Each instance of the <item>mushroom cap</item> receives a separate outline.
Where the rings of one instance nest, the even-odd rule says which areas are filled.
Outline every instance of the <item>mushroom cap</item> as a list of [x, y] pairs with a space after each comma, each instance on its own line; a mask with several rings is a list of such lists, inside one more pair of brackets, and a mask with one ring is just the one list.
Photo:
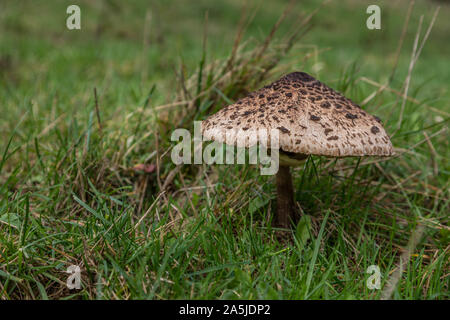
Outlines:
[[254, 133], [261, 129], [269, 131], [274, 128], [279, 130], [279, 147], [284, 151], [296, 153], [329, 156], [334, 157], [357, 156], [389, 156], [393, 154], [393, 149], [391, 141], [383, 127], [380, 119], [367, 113], [358, 105], [308, 74], [303, 72], [293, 72], [222, 109], [202, 122], [202, 133], [204, 138], [241, 147], [250, 147], [258, 142], [259, 138], [254, 134], [250, 135], [250, 139], [238, 139], [244, 133]]

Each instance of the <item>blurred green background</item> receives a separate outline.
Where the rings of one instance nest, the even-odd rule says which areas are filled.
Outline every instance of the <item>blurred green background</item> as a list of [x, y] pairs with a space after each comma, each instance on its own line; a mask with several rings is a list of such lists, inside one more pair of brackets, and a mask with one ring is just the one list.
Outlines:
[[[225, 58], [231, 49], [243, 6], [243, 1], [197, 1], [193, 3], [185, 1], [77, 1], [81, 8], [81, 31], [70, 31], [65, 28], [66, 8], [74, 1], [17, 1], [3, 0], [0, 5], [1, 11], [0, 30], [1, 34], [0, 53], [3, 84], [2, 88], [3, 100], [11, 98], [4, 93], [5, 86], [24, 99], [33, 95], [53, 93], [57, 89], [61, 98], [81, 99], [80, 103], [86, 102], [76, 94], [84, 91], [91, 92], [96, 85], [111, 102], [122, 104], [134, 103], [132, 92], [137, 95], [155, 83], [162, 96], [170, 97], [174, 78], [174, 70], [182, 60], [192, 74], [201, 56], [205, 13], [208, 12], [208, 57], [212, 59]], [[374, 1], [346, 1], [333, 1], [322, 8], [313, 19], [313, 28], [290, 54], [291, 70], [298, 70], [307, 49], [314, 48], [320, 53], [306, 67], [306, 71], [331, 84], [350, 64], [357, 62], [361, 74], [382, 83], [389, 76], [393, 65], [396, 51], [409, 1], [376, 1], [382, 9], [382, 30], [370, 30], [366, 28], [366, 7]], [[448, 59], [450, 52], [450, 21], [446, 18], [450, 12], [448, 3], [443, 5], [430, 37], [414, 70], [414, 85], [422, 88], [420, 98], [432, 99], [437, 105], [443, 107], [448, 105], [450, 74]], [[247, 1], [248, 10], [255, 13], [243, 39], [264, 39], [287, 5], [288, 1]], [[437, 2], [423, 0], [416, 3], [399, 60], [398, 81], [403, 81], [408, 65], [420, 15], [424, 15], [424, 29], [428, 25]], [[295, 9], [300, 12], [310, 12], [319, 5], [320, 1], [300, 1]], [[282, 24], [277, 34], [282, 35], [289, 24]], [[23, 112], [20, 105], [10, 113]], [[291, 21], [296, 17], [290, 16]]]

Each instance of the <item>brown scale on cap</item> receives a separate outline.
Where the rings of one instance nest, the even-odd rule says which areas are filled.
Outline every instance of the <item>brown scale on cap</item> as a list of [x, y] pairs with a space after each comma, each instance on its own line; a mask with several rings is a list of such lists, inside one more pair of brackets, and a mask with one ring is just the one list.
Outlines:
[[362, 156], [366, 155], [389, 156], [393, 154], [393, 148], [390, 140], [381, 124], [380, 119], [365, 112], [358, 105], [326, 85], [304, 72], [293, 72], [266, 86], [231, 105], [226, 107], [202, 122], [202, 132], [205, 138], [225, 143], [225, 136], [228, 135], [226, 143], [248, 147], [256, 143], [258, 139], [238, 140], [239, 135], [244, 131], [249, 132], [255, 132], [260, 129], [278, 129], [281, 149], [288, 152], [329, 156]]

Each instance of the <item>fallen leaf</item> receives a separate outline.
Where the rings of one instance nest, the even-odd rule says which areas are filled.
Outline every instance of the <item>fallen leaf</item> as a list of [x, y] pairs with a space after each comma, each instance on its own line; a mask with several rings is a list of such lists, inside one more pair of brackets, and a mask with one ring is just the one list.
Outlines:
[[139, 171], [147, 173], [151, 173], [155, 171], [156, 167], [154, 164], [137, 164], [132, 168], [134, 172], [135, 171]]

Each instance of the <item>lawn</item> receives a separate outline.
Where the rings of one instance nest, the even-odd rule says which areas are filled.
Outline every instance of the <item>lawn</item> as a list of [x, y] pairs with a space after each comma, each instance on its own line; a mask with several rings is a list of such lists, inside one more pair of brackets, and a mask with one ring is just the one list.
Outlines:
[[[225, 1], [77, 1], [81, 11], [81, 30], [66, 29], [68, 1], [3, 0], [0, 9], [0, 299], [449, 299], [450, 265], [450, 153], [448, 125], [450, 117], [450, 3], [441, 1], [377, 1], [381, 9], [381, 30], [368, 30], [366, 8], [374, 1], [336, 0], [321, 6], [321, 1], [248, 1], [246, 5], [237, 0]], [[276, 206], [274, 176], [261, 176], [256, 165], [175, 165], [169, 156], [176, 143], [169, 138], [176, 127], [193, 131], [193, 120], [202, 120], [223, 107], [291, 71], [306, 71], [359, 104], [364, 110], [381, 118], [397, 153], [391, 158], [354, 158], [338, 159], [310, 156], [303, 166], [293, 169], [295, 199], [303, 217], [291, 231], [281, 231], [271, 225]], [[83, 287], [71, 290], [66, 286], [68, 266], [79, 265]], [[366, 272], [371, 265], [380, 267], [381, 289], [372, 289], [366, 284], [372, 274]]]

